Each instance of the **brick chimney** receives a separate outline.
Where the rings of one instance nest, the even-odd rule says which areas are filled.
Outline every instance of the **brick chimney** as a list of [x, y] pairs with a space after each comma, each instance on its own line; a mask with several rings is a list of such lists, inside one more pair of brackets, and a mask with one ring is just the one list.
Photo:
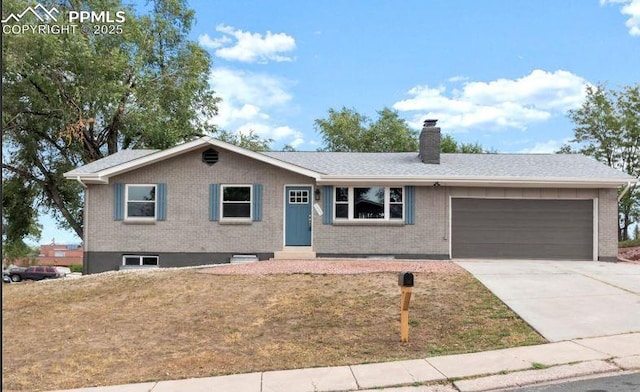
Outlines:
[[423, 163], [430, 164], [440, 164], [441, 136], [441, 129], [435, 126], [437, 121], [436, 119], [428, 119], [424, 121], [423, 129], [420, 134], [419, 141], [419, 157]]

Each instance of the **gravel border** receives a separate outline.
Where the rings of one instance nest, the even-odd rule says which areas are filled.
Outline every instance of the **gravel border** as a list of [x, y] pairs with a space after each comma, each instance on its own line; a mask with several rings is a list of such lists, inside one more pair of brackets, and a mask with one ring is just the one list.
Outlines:
[[396, 272], [407, 271], [416, 272], [449, 273], [462, 271], [461, 267], [450, 261], [434, 260], [401, 260], [379, 259], [342, 259], [321, 258], [308, 260], [267, 260], [248, 263], [230, 264], [225, 264], [211, 268], [203, 269], [197, 272], [221, 275], [260, 275], [283, 274], [357, 274], [383, 272]]

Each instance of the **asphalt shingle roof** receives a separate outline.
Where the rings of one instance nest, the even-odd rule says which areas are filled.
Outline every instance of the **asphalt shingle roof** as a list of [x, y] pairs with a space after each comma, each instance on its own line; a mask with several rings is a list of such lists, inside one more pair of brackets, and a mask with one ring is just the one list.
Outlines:
[[136, 149], [134, 150], [126, 149], [98, 160], [65, 173], [68, 176], [72, 176], [96, 173], [103, 170], [131, 161], [159, 151], [160, 150], [142, 149]]
[[[633, 181], [633, 177], [605, 165], [590, 157], [578, 154], [441, 154], [440, 164], [424, 164], [418, 157], [417, 152], [383, 153], [330, 152], [264, 152], [263, 155], [327, 176], [400, 177], [401, 176], [450, 179], [479, 178], [489, 179], [493, 178], [516, 179], [520, 178], [589, 180], [591, 179]], [[159, 152], [161, 150], [122, 150], [117, 153], [75, 169], [65, 174], [69, 177], [89, 175]]]
[[564, 178], [591, 179], [595, 178], [634, 179], [622, 172], [606, 166], [592, 158], [577, 154], [441, 154], [440, 164], [424, 164], [418, 157], [416, 152], [396, 153], [313, 152], [266, 152], [265, 155], [311, 170], [327, 175], [339, 176], [441, 176], [449, 178], [456, 177], [509, 177]]

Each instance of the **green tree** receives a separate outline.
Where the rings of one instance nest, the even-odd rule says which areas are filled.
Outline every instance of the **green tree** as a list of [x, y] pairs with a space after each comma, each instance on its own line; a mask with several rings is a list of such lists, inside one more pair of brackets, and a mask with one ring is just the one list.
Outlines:
[[273, 139], [263, 139], [252, 130], [247, 133], [235, 133], [223, 130], [220, 130], [213, 136], [219, 140], [242, 147], [249, 150], [261, 152], [264, 151], [270, 151], [270, 145], [273, 141]]
[[[579, 152], [593, 157], [609, 166], [624, 172], [636, 178], [640, 177], [640, 84], [624, 87], [619, 90], [608, 89], [605, 85], [601, 84], [596, 86], [588, 86], [585, 101], [581, 107], [568, 113], [575, 126], [574, 131], [574, 138], [569, 144], [562, 147], [560, 153]], [[636, 222], [640, 221], [640, 188], [634, 183], [619, 203], [619, 241], [629, 240], [629, 226]]]
[[315, 128], [322, 135], [323, 143], [321, 150], [327, 151], [350, 152], [386, 152], [417, 151], [418, 147], [417, 138], [417, 133], [409, 128], [405, 120], [401, 119], [396, 111], [385, 108], [378, 112], [379, 117], [375, 122], [351, 109], [344, 107], [339, 111], [330, 108], [328, 118], [315, 120]]
[[[3, 86], [2, 123], [4, 129], [3, 150], [3, 177], [10, 181], [20, 181], [33, 192], [23, 194], [13, 187], [6, 188], [2, 199], [6, 209], [16, 206], [36, 208], [54, 215], [62, 227], [71, 229], [82, 238], [82, 193], [79, 185], [62, 177], [64, 172], [114, 153], [123, 148], [165, 148], [206, 133], [213, 128], [210, 121], [217, 112], [217, 99], [208, 84], [210, 59], [207, 53], [187, 37], [194, 20], [194, 12], [186, 7], [186, 0], [152, 0], [142, 15], [117, 0], [92, 0], [61, 2], [44, 0], [39, 3], [48, 8], [55, 6], [63, 16], [69, 10], [96, 11], [125, 11], [126, 19], [122, 24], [120, 34], [83, 34], [79, 32], [66, 34], [3, 34], [2, 49]], [[8, 219], [7, 232], [28, 232], [38, 214], [34, 214], [26, 219]], [[3, 4], [3, 17], [11, 13], [20, 13], [33, 3], [25, 0], [5, 0]], [[18, 212], [8, 210], [3, 216], [14, 217]], [[14, 224], [23, 227], [14, 231]]]
[[23, 241], [27, 238], [39, 240], [41, 232], [41, 228], [37, 225], [35, 217], [36, 211], [32, 208], [25, 208], [24, 200], [31, 200], [35, 198], [37, 194], [37, 189], [33, 184], [22, 182], [19, 178], [13, 177], [8, 177], [2, 179], [2, 223], [3, 265], [16, 259], [28, 256], [32, 253], [32, 249]]
[[[411, 130], [405, 120], [400, 118], [398, 112], [385, 108], [378, 112], [378, 118], [375, 122], [354, 110], [343, 107], [340, 111], [330, 108], [328, 118], [315, 120], [315, 128], [323, 137], [323, 147], [318, 150], [325, 151], [352, 152], [404, 152], [417, 151], [419, 146], [418, 137], [418, 132]], [[489, 153], [478, 143], [459, 143], [450, 135], [444, 135], [441, 140], [441, 152], [446, 153]]]
[[297, 151], [295, 147], [291, 146], [293, 145], [285, 144], [281, 149], [281, 151], [286, 152], [293, 152]]
[[455, 140], [452, 136], [447, 134], [442, 137], [441, 142], [441, 151], [444, 153], [471, 153], [475, 154], [488, 153], [479, 143], [460, 143]]

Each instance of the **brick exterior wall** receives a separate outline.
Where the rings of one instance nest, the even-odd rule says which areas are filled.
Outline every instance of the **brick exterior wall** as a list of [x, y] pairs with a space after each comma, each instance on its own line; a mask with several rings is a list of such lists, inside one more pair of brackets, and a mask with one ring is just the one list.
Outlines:
[[70, 248], [63, 244], [58, 244], [54, 245], [40, 245], [40, 254], [37, 259], [39, 265], [47, 265], [62, 266], [79, 265], [83, 265], [83, 250], [82, 246]]
[[598, 192], [598, 228], [599, 250], [599, 259], [603, 261], [617, 261], [618, 249], [618, 212], [617, 193], [616, 189], [599, 189]]
[[321, 219], [314, 219], [314, 250], [321, 254], [368, 254], [391, 255], [397, 254], [408, 255], [420, 255], [439, 256], [448, 258], [449, 248], [447, 237], [448, 229], [446, 224], [445, 197], [444, 188], [424, 187], [415, 187], [415, 225], [397, 225], [386, 223], [362, 223], [362, 225], [323, 225]]
[[[220, 149], [218, 162], [211, 167], [200, 160], [204, 148], [111, 178], [109, 185], [89, 185], [89, 199], [87, 213], [85, 251], [90, 252], [106, 252], [110, 251], [127, 253], [146, 252], [220, 252], [243, 253], [273, 252], [282, 248], [283, 214], [283, 196], [285, 184], [312, 184], [311, 179]], [[225, 184], [263, 184], [263, 221], [244, 224], [227, 224], [209, 221], [209, 187], [210, 183]], [[115, 221], [113, 217], [114, 182], [129, 184], [146, 184], [167, 183], [167, 217], [165, 221], [157, 221], [150, 224], [135, 224], [124, 221]]]
[[[267, 255], [283, 248], [284, 185], [314, 185], [312, 179], [218, 148], [219, 161], [211, 167], [200, 160], [203, 148], [111, 178], [109, 185], [88, 185], [85, 213], [85, 251], [90, 257], [91, 253], [106, 255], [113, 253], [117, 259], [124, 253], [198, 254], [201, 261], [203, 254], [261, 253]], [[415, 187], [415, 225], [394, 224], [324, 225], [320, 216], [313, 211], [313, 250], [320, 254], [363, 254], [424, 256], [449, 258], [449, 198], [459, 196], [475, 197], [551, 199], [598, 198], [598, 258], [605, 260], [615, 258], [617, 253], [617, 206], [615, 189], [578, 189], [429, 187]], [[227, 224], [209, 221], [208, 212], [209, 187], [210, 183], [225, 184], [263, 184], [263, 221], [244, 224]], [[137, 224], [113, 220], [114, 182], [130, 184], [167, 183], [167, 219], [149, 224]], [[97, 271], [101, 268], [89, 267], [89, 271]], [[323, 201], [315, 201], [321, 206]]]
[[440, 255], [449, 256], [449, 197], [506, 198], [541, 199], [598, 199], [598, 256], [599, 260], [612, 261], [617, 257], [617, 202], [615, 189], [534, 188], [493, 188], [471, 187], [416, 187], [415, 225], [395, 226], [383, 225], [361, 226], [335, 226], [322, 225], [321, 220], [316, 219], [314, 225], [314, 250], [319, 253], [334, 254], [362, 253], [381, 254], [399, 254]]

